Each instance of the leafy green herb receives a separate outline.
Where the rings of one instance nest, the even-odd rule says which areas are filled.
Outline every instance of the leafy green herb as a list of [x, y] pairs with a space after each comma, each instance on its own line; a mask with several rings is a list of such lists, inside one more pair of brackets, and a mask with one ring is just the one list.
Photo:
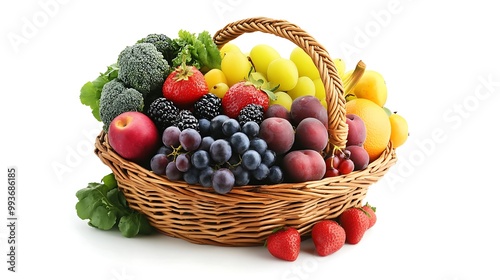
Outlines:
[[195, 33], [191, 33], [185, 30], [180, 30], [178, 33], [178, 37], [172, 41], [172, 48], [176, 51], [176, 56], [172, 61], [173, 70], [174, 68], [181, 65], [184, 60], [187, 65], [195, 66], [203, 72], [204, 71], [215, 68], [220, 69], [220, 65], [221, 61], [220, 52], [213, 40], [208, 31], [204, 31], [196, 35]]
[[85, 188], [78, 190], [76, 194], [78, 201], [75, 207], [79, 218], [83, 220], [89, 220], [88, 224], [93, 227], [103, 230], [109, 230], [117, 226], [122, 235], [126, 237], [133, 237], [139, 234], [150, 234], [153, 230], [146, 217], [142, 214], [130, 208], [127, 203], [125, 197], [118, 187], [113, 172], [102, 178], [101, 183], [92, 182]]
[[80, 91], [80, 99], [81, 103], [90, 107], [92, 111], [93, 116], [99, 121], [101, 121], [99, 111], [99, 105], [102, 89], [105, 84], [110, 81], [115, 79], [118, 75], [118, 66], [116, 63], [107, 67], [107, 71], [101, 74], [93, 81], [88, 82], [83, 85]]

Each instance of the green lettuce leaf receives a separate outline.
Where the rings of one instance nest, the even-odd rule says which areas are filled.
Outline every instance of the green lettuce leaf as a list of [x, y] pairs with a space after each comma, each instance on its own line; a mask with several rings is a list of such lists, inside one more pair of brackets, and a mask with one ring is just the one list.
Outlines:
[[100, 74], [95, 80], [91, 81], [85, 83], [80, 90], [80, 100], [82, 104], [90, 107], [92, 111], [93, 116], [100, 122], [99, 106], [102, 89], [105, 84], [110, 81], [114, 79], [118, 76], [118, 68], [117, 64], [113, 64], [108, 66], [106, 72]]

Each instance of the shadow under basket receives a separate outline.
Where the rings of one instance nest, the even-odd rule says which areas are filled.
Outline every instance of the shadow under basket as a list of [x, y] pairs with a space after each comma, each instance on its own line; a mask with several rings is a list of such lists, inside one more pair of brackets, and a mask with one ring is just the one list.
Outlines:
[[[322, 219], [334, 219], [347, 208], [360, 206], [367, 193], [369, 186], [377, 182], [396, 161], [395, 149], [389, 144], [379, 158], [370, 163], [366, 169], [353, 172], [347, 175], [306, 182], [268, 185], [235, 186], [228, 194], [217, 194], [212, 189], [197, 185], [189, 185], [183, 181], [170, 181], [164, 176], [159, 176], [135, 163], [122, 159], [109, 145], [107, 134], [103, 130], [96, 139], [95, 153], [105, 165], [109, 166], [117, 179], [118, 185], [124, 194], [130, 207], [146, 215], [151, 225], [165, 235], [183, 239], [192, 243], [222, 246], [253, 246], [262, 245], [274, 229], [281, 226], [295, 227], [303, 236], [309, 235], [313, 225]], [[307, 33], [297, 26], [287, 21], [259, 17], [246, 19], [231, 23], [215, 33], [214, 41], [219, 47], [245, 33], [260, 32], [271, 34], [289, 40], [306, 51], [317, 67], [324, 85], [327, 99], [329, 143], [324, 153], [332, 152], [334, 146], [345, 147], [347, 131], [344, 94], [341, 80], [327, 51]]]

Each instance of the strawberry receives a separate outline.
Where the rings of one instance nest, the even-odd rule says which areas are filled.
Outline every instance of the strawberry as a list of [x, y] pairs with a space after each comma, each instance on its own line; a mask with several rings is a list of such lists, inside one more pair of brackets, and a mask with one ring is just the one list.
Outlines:
[[346, 243], [351, 244], [355, 244], [359, 243], [368, 228], [369, 224], [369, 218], [366, 212], [360, 208], [355, 207], [344, 210], [346, 211], [342, 212], [339, 218], [340, 225], [344, 228], [346, 235]]
[[222, 99], [222, 105], [224, 114], [232, 118], [237, 118], [240, 111], [246, 106], [250, 104], [254, 104], [261, 105], [265, 113], [269, 105], [269, 93], [257, 85], [249, 81], [241, 81], [231, 86]]
[[290, 261], [295, 261], [299, 255], [301, 238], [299, 232], [295, 228], [289, 227], [282, 227], [284, 228], [279, 228], [273, 231], [268, 237], [265, 245], [270, 253], [275, 257], [283, 260]]
[[373, 207], [367, 203], [361, 208], [368, 214], [369, 218], [369, 224], [368, 229], [372, 227], [376, 222], [377, 221], [377, 217], [375, 211], [376, 213], [376, 207]]
[[203, 74], [195, 66], [188, 66], [183, 63], [183, 64], [177, 67], [174, 71], [169, 74], [164, 83], [162, 89], [163, 96], [174, 103], [177, 107], [186, 109], [191, 107], [196, 101], [208, 92], [208, 86]]
[[317, 251], [318, 255], [322, 256], [326, 256], [334, 253], [337, 251], [345, 244], [346, 236], [345, 230], [336, 222], [331, 220], [323, 220], [318, 222], [313, 226], [311, 234], [313, 242]]

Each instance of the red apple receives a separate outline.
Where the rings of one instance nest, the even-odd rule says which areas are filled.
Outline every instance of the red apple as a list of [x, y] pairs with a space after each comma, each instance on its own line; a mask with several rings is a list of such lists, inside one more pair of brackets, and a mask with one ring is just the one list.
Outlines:
[[148, 160], [157, 149], [159, 145], [159, 135], [154, 123], [148, 116], [140, 112], [132, 112], [124, 112], [113, 119], [108, 130], [108, 137], [109, 143], [113, 150], [126, 159], [138, 163]]
[[346, 122], [348, 126], [348, 131], [347, 142], [346, 146], [356, 145], [357, 146], [362, 146], [366, 139], [366, 128], [363, 119], [362, 119], [358, 116], [354, 114], [347, 114], [346, 117]]

